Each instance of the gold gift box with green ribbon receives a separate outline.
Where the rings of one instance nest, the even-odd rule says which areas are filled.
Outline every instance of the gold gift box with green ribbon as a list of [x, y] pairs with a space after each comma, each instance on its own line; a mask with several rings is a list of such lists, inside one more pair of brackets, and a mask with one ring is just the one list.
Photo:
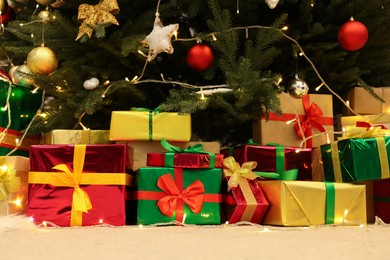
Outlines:
[[158, 108], [152, 111], [152, 110], [141, 108], [134, 108], [130, 111], [112, 111], [110, 130], [110, 140], [115, 141], [131, 141], [133, 140], [160, 141], [164, 138], [169, 141], [175, 141], [186, 142], [190, 140], [192, 132], [191, 129], [191, 114], [168, 112], [160, 112]]
[[385, 137], [357, 138], [344, 139], [333, 143], [321, 146], [321, 150], [325, 177], [325, 181], [338, 182], [355, 182], [390, 178], [389, 166], [390, 144], [390, 137]]
[[331, 225], [342, 225], [357, 226], [366, 224], [366, 192], [365, 185], [361, 185], [344, 183], [334, 183], [307, 181], [258, 181], [259, 184], [269, 203], [269, 207], [266, 214], [261, 224], [285, 226], [306, 226], [330, 224]]

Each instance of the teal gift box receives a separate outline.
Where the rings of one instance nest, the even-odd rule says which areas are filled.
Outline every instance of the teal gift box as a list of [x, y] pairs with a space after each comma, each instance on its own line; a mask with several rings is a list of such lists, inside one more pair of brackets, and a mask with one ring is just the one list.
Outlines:
[[148, 225], [153, 224], [174, 222], [175, 220], [180, 223], [209, 225], [212, 224], [221, 224], [221, 219], [220, 208], [222, 200], [221, 187], [222, 170], [217, 168], [203, 169], [191, 169], [160, 167], [149, 167], [145, 168], [139, 168], [137, 176], [137, 189], [136, 193], [137, 205], [137, 224]]
[[389, 167], [390, 143], [390, 137], [378, 137], [374, 138], [357, 138], [345, 139], [325, 145], [321, 145], [321, 149], [325, 178], [326, 181], [337, 182], [355, 182], [371, 180], [376, 180], [390, 178]]

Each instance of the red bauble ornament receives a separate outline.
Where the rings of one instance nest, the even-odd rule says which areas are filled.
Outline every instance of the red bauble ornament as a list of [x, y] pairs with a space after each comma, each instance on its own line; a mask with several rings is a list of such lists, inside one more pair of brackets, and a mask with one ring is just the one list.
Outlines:
[[12, 7], [8, 6], [7, 11], [0, 16], [1, 18], [0, 22], [5, 25], [10, 21], [15, 19], [15, 13]]
[[204, 44], [196, 44], [189, 49], [187, 53], [186, 61], [188, 66], [193, 70], [201, 72], [206, 70], [210, 68], [212, 65], [214, 61], [214, 55], [212, 50], [208, 45]]
[[358, 21], [351, 20], [346, 23], [342, 25], [338, 32], [338, 41], [341, 47], [347, 50], [351, 51], [355, 51], [363, 47], [367, 41], [368, 39], [368, 31], [365, 25], [362, 23]]

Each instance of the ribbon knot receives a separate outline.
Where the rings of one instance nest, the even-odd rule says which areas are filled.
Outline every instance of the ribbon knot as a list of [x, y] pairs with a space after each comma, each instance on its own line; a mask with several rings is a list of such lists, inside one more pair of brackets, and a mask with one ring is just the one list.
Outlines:
[[53, 175], [53, 179], [57, 179], [55, 180], [62, 184], [57, 186], [73, 187], [74, 189], [72, 198], [71, 221], [71, 226], [81, 226], [82, 222], [82, 212], [88, 212], [88, 210], [92, 209], [92, 204], [89, 195], [79, 186], [81, 178], [83, 171], [86, 148], [86, 145], [75, 145], [74, 148], [73, 167], [73, 171], [65, 164], [58, 164], [52, 168], [63, 172], [66, 174], [61, 174]]
[[79, 28], [79, 32], [77, 36], [76, 41], [82, 37], [85, 33], [89, 38], [92, 36], [93, 28], [98, 24], [109, 23], [119, 25], [119, 24], [114, 15], [119, 13], [119, 6], [116, 0], [101, 0], [100, 3], [94, 6], [86, 4], [81, 4], [79, 7], [78, 17], [78, 21], [81, 22], [81, 26]]
[[230, 156], [225, 159], [224, 160], [223, 165], [229, 169], [224, 171], [225, 176], [230, 177], [228, 181], [228, 192], [231, 188], [239, 186], [241, 182], [247, 179], [253, 180], [254, 179], [259, 177], [259, 176], [251, 171], [257, 167], [257, 162], [253, 161], [243, 163], [241, 167], [240, 167], [239, 163], [235, 161], [234, 157]]
[[310, 106], [309, 103], [309, 99], [305, 96], [302, 100], [304, 108], [305, 114], [303, 121], [301, 123], [302, 133], [299, 127], [298, 123], [295, 123], [294, 127], [297, 134], [300, 139], [303, 139], [303, 136], [308, 137], [312, 135], [312, 127], [316, 128], [317, 130], [321, 132], [325, 132], [325, 128], [320, 124], [320, 119], [323, 115], [323, 113], [320, 107], [315, 103], [313, 102]]
[[169, 217], [172, 217], [173, 213], [176, 212], [176, 218], [179, 222], [183, 222], [184, 210], [184, 203], [189, 207], [191, 211], [197, 214], [202, 210], [203, 203], [205, 198], [205, 190], [202, 181], [196, 180], [186, 188], [184, 190], [180, 191], [178, 187], [172, 178], [171, 174], [165, 174], [158, 178], [157, 185], [166, 195], [157, 202], [157, 206], [163, 214]]

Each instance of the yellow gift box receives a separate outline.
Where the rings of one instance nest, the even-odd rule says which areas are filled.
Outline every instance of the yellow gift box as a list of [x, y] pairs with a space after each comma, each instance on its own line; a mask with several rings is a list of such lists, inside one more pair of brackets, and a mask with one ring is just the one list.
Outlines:
[[364, 122], [369, 124], [372, 126], [383, 126], [387, 128], [388, 129], [390, 129], [390, 114], [378, 114], [374, 115], [369, 115], [349, 116], [342, 116], [341, 118], [341, 122], [342, 130], [345, 131], [355, 126], [357, 122]]
[[[298, 132], [300, 132], [299, 128], [296, 129], [296, 118], [298, 114], [305, 139], [306, 137], [317, 135], [311, 139], [307, 139], [306, 147], [310, 148], [319, 146], [333, 140], [333, 133], [334, 129], [333, 122], [333, 118], [332, 95], [318, 94], [309, 94], [301, 99], [296, 99], [292, 98], [286, 94], [280, 94], [279, 96], [282, 115], [271, 113], [269, 115], [269, 120], [263, 119], [254, 121], [253, 126], [253, 137], [254, 141], [263, 145], [270, 143], [277, 143], [286, 146], [299, 147], [303, 140], [299, 137]], [[326, 131], [329, 134], [319, 134]]]
[[29, 158], [25, 157], [17, 156], [1, 156], [0, 159], [0, 215], [16, 214], [20, 214], [25, 212], [27, 204], [28, 194], [28, 180], [29, 162]]
[[350, 184], [344, 183], [310, 182], [299, 181], [260, 181], [258, 182], [265, 195], [269, 203], [269, 208], [263, 220], [262, 224], [286, 226], [305, 226], [331, 224], [342, 225], [357, 225], [366, 224], [366, 190], [365, 185]]
[[168, 141], [177, 141], [186, 142], [191, 139], [191, 115], [187, 114], [168, 112], [148, 111], [144, 111], [112, 111], [110, 130], [110, 140], [115, 141], [149, 140], [150, 141], [162, 140], [164, 138]]
[[[160, 153], [167, 152], [165, 148], [161, 144], [159, 141], [152, 141], [154, 142], [146, 141], [129, 141], [125, 143], [127, 144], [129, 168], [135, 171], [140, 168], [147, 167], [147, 153]], [[171, 142], [169, 143], [180, 148], [185, 149], [189, 146], [193, 146], [196, 144], [202, 144], [204, 151], [216, 154], [220, 152], [220, 144], [217, 142]]]
[[[372, 88], [373, 92], [378, 96], [383, 99], [387, 103], [383, 103], [376, 99], [371, 95], [362, 87], [354, 87], [349, 91], [347, 95], [347, 99], [351, 108], [358, 114], [370, 115], [371, 114], [390, 113], [390, 88], [388, 87]], [[352, 115], [352, 112], [348, 109], [345, 108], [344, 115]]]
[[109, 130], [74, 130], [56, 129], [42, 135], [41, 143], [44, 144], [104, 144], [113, 143], [109, 139]]

